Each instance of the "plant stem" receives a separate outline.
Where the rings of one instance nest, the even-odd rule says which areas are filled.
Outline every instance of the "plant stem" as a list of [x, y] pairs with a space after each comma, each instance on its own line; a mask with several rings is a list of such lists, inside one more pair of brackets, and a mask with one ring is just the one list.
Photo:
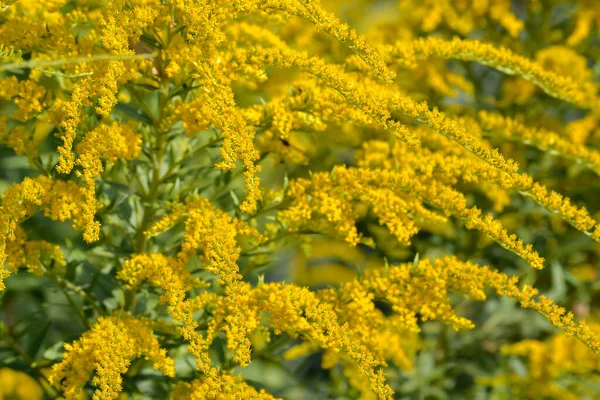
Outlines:
[[55, 60], [33, 60], [3, 64], [0, 64], [0, 72], [11, 70], [27, 68], [31, 69], [41, 67], [49, 67], [88, 62], [98, 61], [121, 60], [146, 59], [155, 57], [155, 54], [118, 55], [108, 54], [99, 54], [88, 57], [80, 57], [71, 59]]

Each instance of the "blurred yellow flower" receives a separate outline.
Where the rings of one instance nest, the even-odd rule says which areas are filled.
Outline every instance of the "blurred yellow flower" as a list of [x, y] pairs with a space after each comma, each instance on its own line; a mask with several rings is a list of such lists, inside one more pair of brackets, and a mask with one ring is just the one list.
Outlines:
[[43, 390], [37, 381], [30, 376], [23, 372], [14, 370], [7, 368], [0, 368], [0, 400], [41, 400], [44, 394]]

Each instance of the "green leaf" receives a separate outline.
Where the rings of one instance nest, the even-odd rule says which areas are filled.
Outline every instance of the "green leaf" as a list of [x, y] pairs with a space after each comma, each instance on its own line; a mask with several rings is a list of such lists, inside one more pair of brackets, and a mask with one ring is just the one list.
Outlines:
[[411, 269], [411, 274], [416, 271], [416, 270], [418, 267], [420, 259], [419, 253], [415, 253], [417, 254], [415, 255]]
[[49, 331], [51, 324], [48, 320], [40, 329], [40, 325], [36, 323], [32, 324], [28, 334], [30, 340], [28, 343], [27, 352], [33, 360], [34, 359], [42, 347], [42, 345]]
[[160, 42], [159, 43], [156, 39], [145, 33], [140, 36], [140, 40], [145, 43], [151, 46], [156, 48], [161, 49], [163, 48]]
[[563, 300], [567, 293], [566, 280], [565, 273], [561, 263], [557, 261], [553, 261], [551, 264], [552, 288], [547, 294], [547, 296], [558, 302]]
[[235, 206], [238, 207], [239, 207], [240, 203], [240, 201], [239, 199], [233, 190], [231, 190], [230, 193], [230, 195]]
[[118, 102], [115, 109], [125, 114], [146, 124], [151, 125], [153, 124], [153, 120], [147, 113], [140, 109], [128, 103]]

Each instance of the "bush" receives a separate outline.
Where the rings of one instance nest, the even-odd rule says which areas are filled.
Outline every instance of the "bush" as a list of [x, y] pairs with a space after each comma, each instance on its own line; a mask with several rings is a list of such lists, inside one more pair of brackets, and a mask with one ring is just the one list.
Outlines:
[[0, 153], [2, 194], [0, 206], [0, 315], [0, 399], [127, 399], [350, 399], [597, 398], [600, 394], [600, 329], [595, 312], [599, 247], [600, 101], [598, 96], [600, 7], [593, 1], [493, 1], [431, 0], [369, 1], [253, 0], [217, 1], [205, 0], [22, 0], [0, 2]]

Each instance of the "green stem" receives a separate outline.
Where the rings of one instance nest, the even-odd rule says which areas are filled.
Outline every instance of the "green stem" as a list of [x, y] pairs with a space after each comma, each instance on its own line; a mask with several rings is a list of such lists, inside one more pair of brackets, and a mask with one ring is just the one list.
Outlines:
[[60, 286], [73, 291], [74, 292], [85, 299], [99, 315], [103, 315], [104, 313], [97, 300], [88, 293], [81, 287], [76, 285], [69, 281], [58, 276], [54, 276], [55, 282]]
[[224, 139], [221, 137], [213, 140], [195, 149], [190, 153], [186, 153], [182, 158], [171, 164], [161, 179], [161, 182], [168, 178], [175, 170], [178, 167], [184, 162], [191, 159], [195, 155], [207, 148], [213, 147], [216, 144], [222, 141]]
[[[164, 117], [164, 111], [169, 100], [169, 96], [168, 81], [163, 81], [161, 88], [161, 97], [159, 103], [159, 114], [153, 125], [155, 129], [155, 142], [151, 149], [152, 153], [152, 174], [147, 195], [143, 196], [144, 204], [142, 212], [142, 219], [136, 231], [136, 238], [133, 250], [137, 255], [148, 251], [148, 247], [149, 239], [145, 233], [150, 227], [152, 223], [155, 210], [155, 203], [158, 199], [159, 195], [159, 191], [162, 181], [160, 174], [162, 168], [166, 145], [165, 146], [166, 135], [159, 128]], [[130, 310], [135, 302], [135, 294], [130, 291], [125, 291], [125, 299], [124, 310]]]
[[14, 70], [26, 68], [33, 69], [33, 68], [59, 66], [63, 65], [97, 61], [122, 60], [145, 59], [154, 58], [156, 54], [117, 55], [109, 54], [101, 54], [88, 57], [80, 57], [71, 59], [55, 60], [34, 60], [4, 64], [0, 64], [0, 72], [10, 70]]
[[83, 324], [87, 329], [90, 329], [90, 326], [85, 316], [80, 308], [69, 294], [66, 289], [57, 279], [52, 273], [45, 274], [50, 278], [61, 291], [64, 295], [72, 309], [75, 311], [78, 317]]

